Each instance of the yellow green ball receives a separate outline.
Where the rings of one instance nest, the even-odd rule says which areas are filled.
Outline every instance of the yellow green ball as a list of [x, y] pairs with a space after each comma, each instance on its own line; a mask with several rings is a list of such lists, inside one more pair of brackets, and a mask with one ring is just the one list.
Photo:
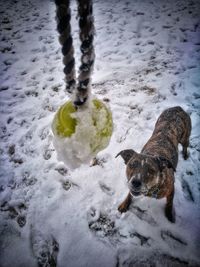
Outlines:
[[[82, 146], [86, 141], [86, 146], [90, 146], [91, 154], [93, 155], [106, 147], [109, 143], [112, 134], [113, 128], [113, 124], [111, 111], [108, 108], [103, 102], [97, 99], [92, 99], [91, 103], [88, 108], [87, 117], [89, 113], [88, 126], [86, 133], [82, 132], [80, 134], [76, 131], [84, 131], [81, 127], [81, 119], [80, 115], [82, 110], [77, 111], [73, 104], [69, 99], [65, 104], [61, 106], [55, 115], [52, 125], [52, 129], [54, 136], [66, 139], [66, 138], [70, 140], [71, 137], [76, 136], [77, 138], [77, 143], [83, 142]], [[74, 153], [78, 152], [75, 147]], [[91, 132], [91, 139], [90, 137], [90, 133]], [[80, 114], [77, 116], [78, 112]], [[91, 131], [88, 131], [90, 129], [91, 127]]]
[[67, 101], [65, 104], [60, 107], [55, 116], [53, 121], [52, 128], [54, 135], [57, 135], [63, 137], [69, 137], [75, 132], [76, 124], [77, 126], [77, 121], [76, 119], [72, 117], [72, 114], [76, 112], [76, 110], [74, 106], [71, 101]]

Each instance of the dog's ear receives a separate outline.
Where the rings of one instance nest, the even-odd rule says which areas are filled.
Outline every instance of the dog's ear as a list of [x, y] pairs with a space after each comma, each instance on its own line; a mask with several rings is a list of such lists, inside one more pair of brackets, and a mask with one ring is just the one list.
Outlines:
[[176, 169], [170, 160], [167, 159], [163, 157], [157, 157], [156, 160], [158, 164], [160, 172], [162, 172], [164, 168], [172, 168], [174, 171], [175, 173]]
[[130, 159], [135, 155], [137, 154], [134, 150], [130, 149], [126, 149], [128, 150], [123, 150], [118, 153], [115, 158], [119, 156], [120, 155], [124, 160], [126, 165]]

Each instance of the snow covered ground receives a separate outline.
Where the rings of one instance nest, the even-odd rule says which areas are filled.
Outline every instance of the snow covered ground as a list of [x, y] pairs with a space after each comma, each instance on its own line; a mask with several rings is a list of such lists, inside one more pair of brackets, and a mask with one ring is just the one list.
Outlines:
[[[0, 50], [1, 56], [0, 71], [1, 83], [0, 87], [1, 115], [0, 133], [1, 137], [0, 204], [0, 267], [23, 267], [46, 266], [70, 267], [155, 266], [200, 266], [200, 85], [200, 25], [199, 16], [200, 4], [199, 0], [148, 0], [108, 0], [94, 0], [94, 8], [96, 33], [95, 42], [96, 58], [93, 79], [93, 92], [99, 99], [103, 99], [109, 104], [112, 111], [115, 129], [109, 146], [98, 155], [99, 165], [91, 167], [84, 165], [74, 170], [69, 170], [62, 162], [58, 162], [52, 142], [51, 123], [57, 108], [68, 99], [64, 91], [62, 58], [55, 21], [55, 6], [53, 1], [43, 0], [9, 0], [0, 2]], [[132, 148], [139, 152], [152, 133], [156, 119], [164, 109], [176, 105], [181, 105], [191, 116], [193, 126], [189, 146], [190, 158], [185, 162], [180, 154], [176, 173], [175, 194], [176, 223], [172, 224], [166, 220], [163, 210], [166, 200], [142, 199], [137, 201], [128, 212], [122, 215], [116, 209], [128, 192], [125, 175], [125, 166], [122, 159], [114, 157], [121, 149]], [[76, 16], [76, 3], [72, 2], [72, 6], [76, 59], [80, 57]]]

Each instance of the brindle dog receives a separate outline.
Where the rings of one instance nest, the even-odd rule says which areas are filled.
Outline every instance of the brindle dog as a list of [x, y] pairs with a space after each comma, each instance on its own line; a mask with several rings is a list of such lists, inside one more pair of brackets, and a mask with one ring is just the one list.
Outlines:
[[130, 191], [128, 195], [118, 208], [119, 212], [126, 212], [134, 197], [143, 195], [144, 196], [153, 197], [158, 199], [166, 197], [167, 201], [165, 208], [165, 214], [169, 221], [175, 222], [175, 213], [173, 208], [174, 186], [174, 174], [178, 161], [178, 144], [180, 143], [183, 147], [183, 156], [185, 160], [188, 158], [187, 148], [189, 144], [189, 138], [191, 131], [191, 120], [189, 116], [180, 106], [176, 107], [173, 107], [166, 110], [161, 114], [156, 123], [155, 128], [151, 137], [142, 149], [141, 153], [137, 153], [131, 149], [121, 151], [117, 156], [121, 155], [127, 165], [126, 172]]

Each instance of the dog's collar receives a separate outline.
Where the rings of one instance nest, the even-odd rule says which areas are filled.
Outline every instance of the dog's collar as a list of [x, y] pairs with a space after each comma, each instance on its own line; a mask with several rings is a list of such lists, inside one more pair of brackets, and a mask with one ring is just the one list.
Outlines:
[[144, 193], [140, 195], [136, 196], [131, 193], [131, 190], [130, 193], [133, 198], [138, 198], [143, 196], [141, 195], [154, 198], [156, 198], [157, 200], [158, 196], [158, 195], [161, 189], [160, 188], [161, 185], [157, 185], [159, 186], [155, 186], [148, 190], [147, 193]]
[[156, 198], [158, 198], [159, 191], [160, 193], [160, 189], [157, 185], [157, 187], [154, 187], [149, 190], [147, 194], [147, 196], [154, 198], [158, 199]]
[[154, 198], [155, 198], [157, 199], [162, 187], [165, 182], [165, 179], [163, 179], [163, 175], [161, 171], [160, 176], [160, 178], [162, 182], [157, 184], [158, 185], [156, 185], [149, 189], [146, 195], [147, 196]]

